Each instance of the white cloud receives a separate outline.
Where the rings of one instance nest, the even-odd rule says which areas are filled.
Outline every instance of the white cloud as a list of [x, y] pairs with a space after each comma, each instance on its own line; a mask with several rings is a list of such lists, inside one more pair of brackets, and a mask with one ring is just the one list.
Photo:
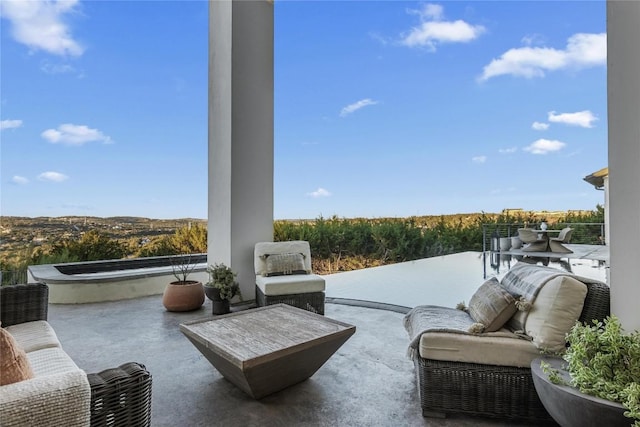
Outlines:
[[378, 41], [381, 45], [385, 46], [389, 44], [390, 43], [390, 39], [378, 33], [374, 32], [370, 32], [369, 35], [372, 39]]
[[425, 4], [421, 10], [410, 10], [409, 13], [418, 15], [420, 18], [420, 25], [411, 29], [408, 33], [402, 36], [400, 43], [406, 46], [413, 47], [425, 47], [434, 52], [438, 44], [445, 43], [463, 43], [472, 41], [481, 35], [486, 29], [480, 25], [472, 25], [462, 20], [448, 21], [443, 21], [444, 15], [442, 6], [434, 4]]
[[11, 182], [17, 184], [21, 185], [25, 185], [29, 183], [29, 181], [27, 178], [20, 176], [16, 175], [12, 177]]
[[535, 45], [539, 45], [543, 44], [544, 39], [542, 35], [535, 33], [523, 37], [521, 40], [522, 43], [527, 46]]
[[511, 147], [509, 148], [504, 148], [498, 149], [498, 152], [502, 154], [508, 154], [513, 153], [517, 151], [517, 147]]
[[22, 120], [4, 120], [0, 121], [0, 130], [8, 129], [17, 128], [22, 126], [23, 122]]
[[443, 19], [444, 15], [444, 10], [442, 6], [437, 4], [424, 4], [422, 9], [419, 10], [409, 9], [406, 11], [410, 14], [415, 14], [420, 16], [422, 20], [426, 20], [430, 19], [435, 20], [439, 20]]
[[84, 125], [62, 124], [56, 129], [49, 129], [42, 132], [41, 136], [48, 141], [52, 143], [59, 143], [67, 145], [82, 145], [89, 142], [97, 141], [101, 141], [106, 144], [113, 143], [110, 137], [105, 135], [100, 131], [96, 129], [92, 129]]
[[482, 164], [480, 163], [486, 163], [487, 157], [483, 155], [481, 156], [476, 156], [472, 158], [472, 162], [475, 163]]
[[532, 129], [540, 131], [546, 130], [548, 129], [550, 125], [547, 123], [539, 122], [535, 121], [532, 125]]
[[78, 56], [82, 54], [84, 49], [78, 42], [74, 40], [70, 30], [64, 21], [65, 14], [77, 13], [76, 7], [80, 0], [55, 0], [51, 1], [33, 0], [28, 1], [20, 0], [1, 0], [0, 5], [0, 15], [11, 22], [11, 35], [18, 42], [26, 45], [33, 50], [43, 50], [52, 54]]
[[307, 196], [313, 197], [314, 198], [327, 197], [331, 196], [331, 193], [327, 190], [321, 187], [316, 190], [307, 194]]
[[46, 171], [37, 176], [39, 180], [46, 181], [61, 182], [66, 180], [70, 177], [61, 173], [56, 172], [52, 171]]
[[562, 50], [545, 47], [524, 47], [511, 49], [504, 53], [497, 59], [493, 59], [489, 64], [485, 66], [479, 80], [484, 81], [500, 75], [510, 75], [528, 78], [543, 77], [545, 72], [566, 69], [579, 69], [597, 66], [605, 66], [607, 53], [606, 44], [606, 33], [593, 34], [577, 33], [568, 39], [566, 48]]
[[567, 125], [578, 126], [586, 128], [592, 128], [594, 120], [595, 121], [599, 119], [593, 115], [591, 111], [587, 110], [571, 113], [564, 113], [558, 114], [554, 111], [548, 112], [548, 119], [550, 122], [567, 124]]
[[48, 61], [43, 61], [45, 62], [41, 63], [40, 69], [44, 72], [48, 74], [56, 74], [75, 73], [77, 72], [74, 67], [68, 64], [55, 64]]
[[546, 154], [550, 152], [558, 151], [565, 147], [566, 143], [556, 140], [538, 139], [530, 145], [522, 149], [525, 151], [527, 151], [533, 154]]
[[340, 116], [344, 117], [364, 107], [378, 104], [378, 102], [368, 98], [357, 101], [341, 109]]

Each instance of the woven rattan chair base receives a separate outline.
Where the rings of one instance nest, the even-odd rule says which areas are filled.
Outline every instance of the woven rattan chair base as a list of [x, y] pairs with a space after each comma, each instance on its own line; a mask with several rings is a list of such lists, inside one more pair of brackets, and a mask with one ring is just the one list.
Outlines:
[[145, 366], [134, 362], [130, 362], [122, 365], [117, 368], [109, 369], [93, 374], [88, 374], [88, 378], [91, 388], [91, 427], [124, 426], [151, 426], [151, 416], [152, 379]]
[[535, 389], [530, 369], [513, 367], [433, 360], [417, 357], [414, 362], [418, 377], [421, 406], [424, 416], [443, 416], [453, 413], [508, 419], [534, 421], [538, 425], [556, 425], [541, 403]]
[[316, 292], [280, 295], [265, 295], [256, 285], [256, 303], [258, 307], [282, 303], [283, 303], [309, 311], [318, 314], [324, 315], [325, 296], [324, 292]]

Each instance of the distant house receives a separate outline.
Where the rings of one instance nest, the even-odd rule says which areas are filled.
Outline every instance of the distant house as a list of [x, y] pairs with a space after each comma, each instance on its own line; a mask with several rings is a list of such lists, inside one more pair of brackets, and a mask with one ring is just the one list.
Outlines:
[[608, 182], [608, 167], [605, 167], [585, 177], [584, 180], [593, 185], [596, 189], [601, 190], [605, 189], [605, 182]]
[[609, 239], [610, 234], [609, 231], [609, 194], [608, 189], [609, 185], [608, 174], [608, 167], [605, 167], [585, 177], [584, 180], [595, 187], [598, 190], [604, 190], [604, 212], [605, 220], [604, 218], [605, 226], [605, 244], [608, 245], [610, 244]]

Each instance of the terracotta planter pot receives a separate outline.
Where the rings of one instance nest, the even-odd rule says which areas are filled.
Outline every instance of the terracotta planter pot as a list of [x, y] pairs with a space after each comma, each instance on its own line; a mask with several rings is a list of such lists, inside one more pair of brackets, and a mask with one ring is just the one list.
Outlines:
[[184, 282], [170, 282], [165, 289], [163, 296], [163, 306], [169, 311], [174, 311], [178, 312], [195, 310], [201, 307], [204, 302], [205, 295], [202, 283], [198, 281], [188, 281]]

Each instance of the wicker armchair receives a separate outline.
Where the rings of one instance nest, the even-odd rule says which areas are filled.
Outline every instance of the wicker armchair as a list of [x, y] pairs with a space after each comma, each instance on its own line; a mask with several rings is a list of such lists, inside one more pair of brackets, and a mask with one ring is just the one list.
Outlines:
[[[150, 374], [142, 364], [131, 362], [118, 367], [87, 375], [91, 390], [90, 414], [91, 426], [151, 426], [151, 399], [152, 379]], [[0, 319], [3, 327], [39, 320], [47, 320], [48, 310], [48, 286], [42, 282], [33, 284], [5, 286], [0, 286]]]
[[[447, 361], [428, 359], [417, 356], [414, 360], [423, 415], [441, 417], [451, 413], [460, 413], [469, 415], [531, 421], [538, 425], [555, 423], [543, 406], [536, 392], [530, 368]], [[610, 314], [610, 296], [609, 287], [602, 283], [586, 283], [588, 290], [579, 320], [590, 323], [592, 319], [602, 320]]]
[[[259, 307], [275, 304], [283, 303], [316, 313], [324, 315], [325, 295], [325, 280], [320, 276], [311, 272], [311, 257], [310, 246], [307, 241], [286, 241], [284, 242], [260, 242], [255, 245], [254, 252], [254, 266], [256, 277], [256, 302]], [[266, 259], [273, 255], [301, 255], [301, 270], [273, 273], [269, 274], [269, 263]]]

